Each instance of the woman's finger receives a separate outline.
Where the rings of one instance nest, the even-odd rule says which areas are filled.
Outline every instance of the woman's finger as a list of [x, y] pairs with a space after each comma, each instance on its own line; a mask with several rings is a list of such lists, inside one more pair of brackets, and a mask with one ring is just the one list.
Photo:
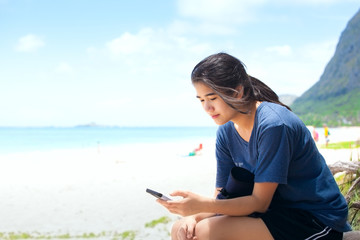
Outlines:
[[176, 197], [175, 196], [185, 197], [184, 198], [188, 196], [189, 195], [188, 192], [179, 190], [177, 191], [175, 191], [169, 195]]

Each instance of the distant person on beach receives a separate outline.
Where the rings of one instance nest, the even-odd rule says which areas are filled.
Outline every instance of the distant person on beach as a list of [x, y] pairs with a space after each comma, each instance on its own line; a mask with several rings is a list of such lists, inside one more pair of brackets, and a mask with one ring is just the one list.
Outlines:
[[315, 127], [312, 127], [312, 132], [313, 138], [315, 142], [318, 142], [319, 138], [319, 133], [317, 132]]
[[[217, 53], [206, 58], [196, 65], [190, 76], [198, 98], [205, 110], [219, 127], [217, 132], [216, 147], [217, 170], [215, 192], [215, 198], [206, 197], [187, 191], [175, 191], [170, 195], [176, 198], [170, 201], [156, 200], [172, 213], [184, 216], [173, 225], [170, 237], [174, 240], [192, 239], [197, 240], [245, 240], [249, 239], [273, 240], [327, 239], [342, 240], [343, 232], [351, 230], [347, 220], [348, 209], [347, 204], [322, 156], [317, 149], [311, 133], [299, 118], [285, 105], [280, 102], [277, 95], [269, 87], [259, 80], [247, 74], [243, 63], [236, 58], [225, 53]], [[231, 197], [232, 169], [243, 169], [253, 176], [253, 189], [247, 196]], [[196, 182], [196, 176], [192, 177]]]
[[198, 148], [196, 148], [188, 154], [190, 155], [188, 156], [193, 156], [200, 155], [203, 148], [203, 147], [202, 143], [200, 143]]
[[330, 133], [327, 125], [325, 124], [323, 124], [324, 130], [325, 141], [326, 147], [327, 147], [330, 140], [329, 137], [329, 133]]

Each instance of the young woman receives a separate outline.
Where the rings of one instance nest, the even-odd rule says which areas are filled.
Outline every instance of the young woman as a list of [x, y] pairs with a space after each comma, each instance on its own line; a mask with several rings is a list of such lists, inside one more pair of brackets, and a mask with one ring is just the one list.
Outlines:
[[195, 66], [191, 76], [197, 95], [204, 109], [219, 127], [217, 132], [216, 149], [217, 168], [215, 197], [226, 186], [231, 170], [235, 167], [241, 167], [254, 174], [254, 182], [252, 194], [245, 196], [226, 199], [204, 197], [188, 191], [175, 191], [171, 196], [182, 196], [181, 200], [167, 201], [157, 200], [171, 212], [185, 217], [174, 224], [171, 234], [173, 240], [195, 239], [200, 240], [267, 240], [342, 239], [343, 232], [351, 230], [347, 220], [347, 204], [323, 158], [317, 149], [310, 132], [298, 117], [286, 106], [280, 102], [277, 95], [267, 86], [259, 80], [248, 75], [241, 61], [225, 53], [219, 53], [207, 57]]

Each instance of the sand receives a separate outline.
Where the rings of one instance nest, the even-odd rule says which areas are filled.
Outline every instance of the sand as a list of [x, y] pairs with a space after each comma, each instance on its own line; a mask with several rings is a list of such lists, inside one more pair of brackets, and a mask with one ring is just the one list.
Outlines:
[[[109, 235], [130, 230], [137, 231], [137, 239], [169, 239], [167, 232], [171, 228], [171, 223], [154, 229], [145, 228], [145, 223], [167, 215], [173, 222], [177, 218], [157, 203], [153, 197], [145, 192], [145, 188], [152, 188], [167, 194], [177, 189], [188, 190], [207, 196], [212, 196], [214, 189], [215, 167], [214, 147], [215, 139], [208, 139], [203, 142], [204, 149], [201, 154], [193, 157], [186, 156], [200, 143], [196, 142], [184, 142], [160, 144], [137, 144], [89, 149], [63, 150], [0, 155], [0, 194], [1, 199], [0, 210], [0, 233], [19, 232], [43, 235], [55, 235], [68, 234], [72, 236], [81, 235], [85, 233], [106, 233], [103, 239], [110, 239]], [[331, 141], [357, 140], [360, 136], [360, 127], [337, 129], [331, 133]], [[349, 156], [360, 149], [346, 150], [338, 150], [320, 149], [327, 162], [344, 161], [349, 160]], [[323, 140], [320, 133], [319, 144]]]
[[[206, 195], [213, 195], [214, 168], [215, 164], [213, 151], [214, 140], [209, 140], [203, 143], [204, 147], [202, 155], [191, 157], [186, 156], [200, 143], [180, 143], [129, 145], [96, 149], [64, 150], [5, 155], [0, 155], [0, 192], [1, 196], [0, 213], [0, 232], [24, 232], [32, 234], [49, 235], [69, 234], [74, 237], [86, 233], [119, 233], [130, 230], [138, 232], [138, 239], [168, 239], [166, 231], [155, 232], [159, 229], [145, 229], [144, 224], [167, 215], [173, 220], [177, 218], [155, 202], [155, 198], [145, 192], [145, 188], [152, 188], [167, 194], [179, 188], [193, 191]], [[108, 235], [103, 239], [111, 239]], [[170, 228], [170, 223], [165, 228]]]

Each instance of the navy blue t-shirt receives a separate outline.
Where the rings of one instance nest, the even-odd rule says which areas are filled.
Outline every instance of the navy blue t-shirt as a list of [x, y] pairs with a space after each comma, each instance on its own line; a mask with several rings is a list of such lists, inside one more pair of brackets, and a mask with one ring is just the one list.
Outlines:
[[244, 168], [255, 174], [255, 182], [275, 182], [279, 184], [274, 196], [270, 207], [280, 206], [303, 209], [309, 211], [324, 224], [340, 232], [349, 231], [350, 227], [347, 221], [348, 208], [347, 204], [336, 183], [323, 157], [319, 152], [313, 140], [310, 132], [300, 119], [292, 112], [281, 105], [267, 102], [262, 102], [257, 109], [253, 128], [249, 142], [243, 140], [236, 130], [233, 122], [229, 122], [219, 127], [217, 134], [216, 149], [217, 169], [216, 186], [221, 188], [225, 186], [232, 167], [237, 166]]

